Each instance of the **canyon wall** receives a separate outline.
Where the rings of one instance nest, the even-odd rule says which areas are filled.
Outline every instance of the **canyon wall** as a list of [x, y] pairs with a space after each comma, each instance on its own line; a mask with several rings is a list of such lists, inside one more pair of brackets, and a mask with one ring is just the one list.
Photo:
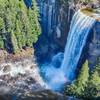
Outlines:
[[[49, 37], [53, 37], [52, 39], [58, 43], [61, 47], [64, 47], [66, 42], [66, 38], [68, 33], [70, 24], [72, 17], [73, 13], [74, 15], [74, 11], [73, 7], [69, 6], [68, 2], [65, 2], [61, 0], [49, 0], [45, 1], [45, 0], [44, 1], [38, 0], [38, 2], [40, 10], [41, 21], [43, 34], [44, 34], [48, 37], [51, 38]], [[71, 5], [73, 6], [73, 4]]]
[[[53, 56], [49, 54], [55, 53], [57, 53], [57, 51], [64, 51], [65, 45], [67, 41], [66, 40], [70, 27], [71, 20], [73, 15], [75, 12], [76, 11], [82, 7], [86, 6], [86, 4], [77, 3], [77, 4], [71, 0], [70, 2], [63, 0], [37, 0], [40, 11], [40, 16], [41, 20], [40, 21], [42, 28], [42, 36], [40, 36], [40, 38], [38, 42], [38, 46], [40, 41], [46, 49], [43, 49], [41, 45], [37, 51], [41, 50], [40, 51], [42, 52], [38, 52], [38, 55], [41, 55], [45, 57], [44, 58], [48, 56]], [[85, 46], [81, 57], [80, 60], [79, 64], [83, 63], [86, 58], [88, 58], [90, 66], [92, 66], [96, 63], [96, 59], [99, 57], [100, 57], [99, 51], [100, 49], [100, 34], [99, 36], [100, 30], [100, 23], [98, 22], [97, 22], [94, 27], [92, 31], [90, 33], [87, 42], [86, 46]], [[99, 5], [95, 4], [94, 7], [98, 6]], [[92, 6], [91, 4], [87, 6]]]

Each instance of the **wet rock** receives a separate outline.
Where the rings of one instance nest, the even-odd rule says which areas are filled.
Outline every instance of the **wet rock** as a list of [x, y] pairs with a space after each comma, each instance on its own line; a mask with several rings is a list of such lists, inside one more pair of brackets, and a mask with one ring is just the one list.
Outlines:
[[10, 92], [11, 88], [7, 86], [2, 86], [4, 85], [0, 86], [0, 95], [4, 95]]
[[61, 65], [61, 63], [64, 57], [64, 54], [61, 52], [59, 53], [55, 56], [52, 58], [52, 60], [51, 64], [57, 68], [59, 68]]
[[21, 95], [21, 96], [16, 99], [18, 100], [67, 100], [67, 97], [61, 94], [53, 92], [49, 90], [43, 90], [41, 91], [34, 92], [23, 94], [25, 95]]
[[0, 100], [79, 100], [79, 99], [72, 97], [68, 97], [62, 94], [50, 91], [51, 90], [41, 90], [36, 92], [32, 91], [34, 92], [29, 92], [23, 93], [19, 95], [17, 93], [15, 94], [11, 92], [7, 94], [4, 94], [0, 95]]
[[3, 68], [3, 72], [6, 73], [11, 71], [11, 66], [10, 65], [6, 65], [2, 67], [5, 67]]
[[28, 92], [20, 94], [11, 92], [5, 94], [1, 94], [0, 96], [0, 100], [81, 100], [73, 97], [69, 97], [59, 93], [53, 92], [49, 90], [41, 90], [43, 91], [32, 92]]

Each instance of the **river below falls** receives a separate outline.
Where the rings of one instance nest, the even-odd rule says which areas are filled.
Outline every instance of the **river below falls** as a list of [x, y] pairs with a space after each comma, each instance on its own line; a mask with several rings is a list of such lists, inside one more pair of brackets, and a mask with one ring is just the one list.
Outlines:
[[38, 65], [34, 64], [32, 59], [25, 59], [25, 60], [18, 62], [12, 62], [2, 63], [0, 66], [0, 100], [68, 100], [72, 99], [72, 97], [68, 97], [64, 95], [61, 93], [52, 91], [44, 81], [41, 76], [40, 71], [37, 66]]

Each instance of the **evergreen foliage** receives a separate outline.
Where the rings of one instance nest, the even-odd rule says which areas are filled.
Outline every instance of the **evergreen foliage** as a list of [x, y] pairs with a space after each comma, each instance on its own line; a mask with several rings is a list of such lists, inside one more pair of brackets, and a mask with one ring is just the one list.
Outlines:
[[90, 74], [89, 80], [86, 88], [85, 89], [84, 97], [86, 97], [91, 99], [95, 98], [93, 99], [100, 97], [100, 63], [98, 63]]
[[32, 47], [33, 43], [35, 43], [37, 41], [38, 37], [39, 36], [41, 32], [40, 27], [38, 20], [38, 9], [37, 9], [35, 0], [32, 0], [32, 4], [31, 8], [27, 8], [27, 7], [24, 2], [24, 0], [0, 0], [0, 48], [6, 49], [7, 50], [9, 51], [10, 49], [8, 50], [8, 48], [10, 48], [14, 49], [13, 50], [9, 52], [15, 52], [18, 50], [22, 49], [23, 45], [24, 46]]
[[77, 96], [78, 97], [82, 95], [84, 94], [82, 93], [86, 90], [84, 89], [87, 85], [87, 82], [89, 77], [89, 73], [88, 70], [89, 72], [88, 66], [88, 62], [87, 60], [80, 71], [79, 75], [77, 79], [77, 80], [74, 81], [71, 85], [66, 87], [66, 91], [65, 89], [66, 94], [73, 95]]
[[4, 46], [3, 35], [4, 34], [2, 34], [4, 26], [4, 22], [2, 18], [0, 16], [0, 48], [2, 48], [3, 50]]
[[[79, 98], [79, 97], [82, 98], [87, 99], [85, 100], [89, 99], [91, 100], [92, 99], [98, 99], [96, 98], [100, 97], [100, 63], [98, 63], [95, 67], [92, 72], [89, 73], [88, 64], [87, 60], [80, 71], [78, 78], [70, 85], [66, 87], [65, 92], [67, 95], [71, 95], [72, 97], [72, 95]], [[98, 62], [100, 62], [99, 60]]]

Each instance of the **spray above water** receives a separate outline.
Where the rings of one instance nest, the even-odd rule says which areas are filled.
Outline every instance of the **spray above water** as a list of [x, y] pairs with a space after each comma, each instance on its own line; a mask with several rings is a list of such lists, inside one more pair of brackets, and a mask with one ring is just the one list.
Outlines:
[[70, 82], [74, 80], [76, 75], [75, 72], [76, 71], [78, 62], [82, 52], [83, 48], [86, 43], [87, 37], [91, 29], [95, 23], [95, 19], [91, 18], [92, 17], [87, 16], [81, 12], [79, 10], [78, 13], [77, 11], [73, 17], [71, 24], [70, 29], [68, 36], [66, 45], [64, 55], [62, 54], [64, 53], [58, 53], [57, 55], [52, 58], [52, 62], [51, 63], [47, 65], [43, 65], [42, 70], [44, 78], [49, 87], [54, 90], [60, 90], [66, 82]]

